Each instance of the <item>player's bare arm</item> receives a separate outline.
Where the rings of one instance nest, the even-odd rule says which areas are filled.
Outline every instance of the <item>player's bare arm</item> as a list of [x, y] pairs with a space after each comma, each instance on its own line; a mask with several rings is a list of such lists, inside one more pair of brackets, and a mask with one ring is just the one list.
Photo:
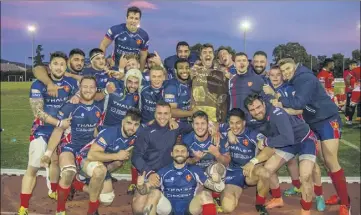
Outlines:
[[106, 51], [106, 50], [108, 47], [112, 42], [112, 40], [108, 39], [110, 38], [104, 37], [99, 46], [99, 47], [104, 53], [105, 55]]
[[138, 176], [137, 181], [137, 189], [140, 195], [145, 195], [149, 194], [150, 190], [150, 188], [146, 182], [145, 184], [145, 172], [143, 172], [143, 174]]
[[109, 162], [117, 160], [128, 160], [130, 156], [130, 153], [126, 150], [121, 150], [117, 153], [106, 153], [104, 152], [104, 148], [95, 143], [93, 144], [92, 144], [91, 148], [88, 154], [88, 158], [91, 162], [92, 161]]
[[209, 145], [208, 151], [213, 155], [214, 155], [217, 161], [217, 162], [221, 163], [226, 166], [230, 163], [231, 159], [230, 153], [228, 152], [224, 154], [221, 154], [219, 150], [219, 147], [212, 145], [210, 147]]
[[145, 68], [146, 60], [148, 53], [147, 49], [146, 51], [140, 51], [140, 71], [143, 72]]
[[30, 98], [30, 105], [33, 112], [33, 114], [35, 118], [39, 118], [42, 122], [50, 124], [54, 126], [61, 127], [65, 129], [69, 127], [70, 123], [70, 120], [63, 120], [61, 121], [57, 119], [46, 113], [43, 109], [44, 104], [44, 100], [41, 98]]
[[64, 75], [65, 76], [73, 78], [80, 82], [83, 76], [74, 74], [67, 72], [65, 72]]
[[178, 109], [177, 107], [177, 103], [170, 103], [171, 109], [171, 111], [172, 117], [177, 118], [181, 118], [193, 116], [192, 115], [196, 110], [199, 110], [195, 108], [194, 110], [187, 110], [189, 111]]

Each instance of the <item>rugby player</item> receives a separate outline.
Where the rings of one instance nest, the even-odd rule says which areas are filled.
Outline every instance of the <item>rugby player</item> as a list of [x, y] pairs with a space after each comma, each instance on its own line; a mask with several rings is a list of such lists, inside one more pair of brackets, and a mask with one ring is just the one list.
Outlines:
[[[77, 152], [87, 144], [92, 141], [96, 133], [96, 128], [101, 118], [102, 108], [101, 104], [94, 101], [94, 99], [96, 92], [96, 79], [91, 76], [86, 76], [81, 79], [79, 86], [80, 92], [80, 103], [77, 104], [67, 103], [58, 111], [58, 118], [61, 120], [65, 118], [72, 117], [71, 130], [71, 142], [61, 146], [59, 158], [60, 174], [61, 177], [57, 189], [57, 214], [60, 215], [65, 214], [65, 204], [70, 191], [70, 187], [74, 177], [77, 172], [77, 169], [75, 165], [75, 157]], [[60, 127], [56, 127], [52, 133], [45, 153], [40, 162], [45, 166], [49, 163], [50, 158], [57, 146], [64, 131], [64, 129]]]
[[334, 87], [334, 78], [333, 73], [335, 65], [334, 64], [334, 60], [327, 58], [323, 63], [323, 67], [319, 73], [318, 73], [317, 77], [322, 84], [323, 84], [326, 89], [327, 90], [328, 90]]
[[252, 93], [263, 93], [262, 89], [265, 83], [262, 77], [256, 74], [251, 67], [249, 67], [248, 55], [242, 52], [238, 52], [234, 57], [235, 65], [237, 72], [237, 74], [231, 77], [228, 84], [229, 88], [228, 87], [230, 99], [229, 111], [234, 108], [239, 108], [246, 113], [246, 119], [248, 122], [251, 118], [246, 109], [244, 105], [244, 101], [247, 96]]
[[267, 54], [263, 51], [256, 51], [253, 56], [252, 63], [253, 68], [255, 73], [261, 76], [265, 82], [266, 83], [268, 83], [268, 75], [266, 71], [267, 63]]
[[233, 57], [231, 53], [230, 54], [227, 48], [226, 50], [226, 48], [222, 46], [218, 48], [217, 53], [217, 58], [219, 63], [225, 67], [227, 72], [226, 71], [225, 76], [229, 79], [231, 76], [236, 74], [237, 72], [236, 68], [233, 61]]
[[[63, 75], [67, 76], [72, 77], [78, 80], [79, 76], [77, 75], [82, 73], [80, 72], [83, 70], [84, 66], [85, 53], [80, 49], [72, 49], [69, 54], [69, 58], [67, 61], [67, 72]], [[33, 70], [33, 73], [36, 79], [40, 81], [46, 85], [47, 89], [47, 93], [51, 96], [57, 97], [58, 95], [58, 90], [62, 89], [63, 88], [59, 86], [55, 84], [54, 84], [51, 78], [49, 78], [49, 74], [46, 66], [41, 65], [37, 65]]]
[[155, 66], [151, 68], [150, 73], [150, 84], [151, 85], [143, 87], [140, 94], [140, 102], [139, 106], [142, 113], [142, 124], [146, 124], [153, 120], [156, 107], [156, 103], [164, 98], [164, 88], [166, 84], [165, 79], [165, 75], [164, 68], [160, 66]]
[[200, 191], [200, 184], [209, 189], [221, 192], [224, 188], [224, 181], [212, 181], [211, 172], [207, 174], [200, 168], [196, 166], [187, 164], [187, 159], [189, 155], [186, 144], [175, 144], [171, 152], [171, 156], [174, 162], [156, 172], [160, 179], [160, 186], [161, 190], [155, 189], [148, 184], [150, 183], [144, 184], [145, 171], [142, 176], [139, 176], [137, 185], [138, 191], [141, 195], [152, 195], [152, 199], [155, 199], [154, 204], [146, 204], [145, 208], [142, 213], [152, 215], [170, 215], [168, 214], [181, 215], [189, 214], [196, 215], [216, 215], [217, 213], [216, 209], [209, 191], [204, 189]]
[[[32, 133], [30, 137], [29, 154], [29, 159], [27, 169], [22, 180], [20, 199], [20, 208], [18, 212], [19, 215], [27, 215], [28, 213], [29, 201], [36, 183], [36, 175], [40, 167], [40, 158], [44, 155], [50, 135], [55, 127], [59, 127], [66, 130], [70, 125], [71, 121], [71, 117], [58, 120], [56, 116], [59, 109], [67, 100], [77, 92], [77, 83], [75, 79], [63, 76], [66, 70], [67, 55], [61, 52], [53, 52], [50, 57], [50, 62], [49, 66], [50, 70], [50, 78], [55, 85], [61, 87], [57, 97], [55, 97], [48, 95], [46, 86], [41, 81], [37, 80], [32, 83], [30, 91], [30, 105], [35, 119], [32, 128]], [[56, 199], [56, 191], [59, 174], [57, 153], [54, 153], [50, 167], [50, 174], [51, 192], [49, 193], [49, 197]]]
[[[201, 111], [196, 111], [192, 116], [192, 124], [194, 131], [186, 135], [182, 136], [182, 141], [187, 147], [190, 152], [190, 156], [187, 161], [190, 164], [194, 164], [206, 171], [207, 168], [212, 168], [211, 166], [223, 166], [223, 169], [219, 167], [219, 172], [217, 172], [221, 178], [224, 178], [226, 171], [224, 166], [219, 164], [225, 164], [229, 163], [230, 156], [225, 147], [226, 143], [226, 138], [220, 138], [219, 142], [218, 144], [211, 135], [209, 131], [209, 123], [208, 116], [205, 112]], [[217, 211], [222, 212], [220, 197], [220, 193], [212, 193], [213, 198], [214, 198], [217, 205]]]
[[140, 56], [140, 71], [144, 71], [147, 55], [149, 43], [149, 37], [146, 31], [139, 27], [142, 14], [141, 10], [136, 7], [128, 7], [127, 12], [126, 23], [115, 25], [109, 28], [105, 36], [101, 42], [99, 48], [105, 53], [109, 45], [114, 41], [113, 58], [115, 62], [115, 67], [118, 67], [121, 56], [125, 54], [135, 54]]
[[89, 193], [89, 205], [88, 214], [95, 214], [100, 203], [107, 205], [112, 204], [115, 196], [110, 175], [110, 172], [115, 171], [112, 164], [117, 163], [115, 166], [122, 166], [130, 157], [130, 150], [134, 147], [133, 145], [136, 137], [136, 133], [140, 125], [141, 114], [138, 110], [133, 108], [128, 110], [123, 120], [117, 126], [106, 128], [99, 133], [94, 141], [83, 147], [77, 155], [76, 160], [77, 165], [80, 170], [79, 180], [83, 176], [87, 185], [85, 185], [77, 179], [74, 180], [73, 187], [80, 191], [84, 190]]
[[164, 90], [164, 100], [170, 104], [172, 108], [171, 112], [173, 118], [178, 118], [183, 121], [188, 121], [188, 117], [191, 117], [193, 113], [198, 109], [196, 108], [191, 109], [191, 87], [190, 70], [190, 66], [189, 62], [185, 59], [178, 59], [175, 64], [175, 68], [176, 77], [170, 80]]
[[348, 69], [344, 71], [343, 76], [344, 81], [345, 85], [346, 99], [346, 106], [345, 110], [346, 124], [348, 125], [352, 125], [352, 120], [355, 110], [355, 106], [350, 106], [350, 103], [352, 91], [353, 90], [350, 84], [350, 81], [352, 77], [352, 75], [350, 74], [353, 69], [357, 67], [357, 62], [355, 61], [351, 61], [348, 66]]
[[[236, 144], [229, 144], [227, 147], [228, 155], [220, 155], [230, 157], [223, 160], [226, 161], [224, 165], [228, 166], [225, 181], [226, 186], [221, 195], [222, 208], [224, 213], [232, 213], [237, 206], [243, 190], [248, 186], [252, 186], [257, 185], [257, 193], [255, 206], [260, 215], [268, 215], [267, 209], [265, 207], [265, 203], [266, 197], [269, 191], [269, 181], [270, 173], [260, 164], [254, 165], [253, 162], [257, 161], [258, 149], [257, 143], [259, 139], [263, 138], [263, 135], [246, 127], [245, 114], [240, 108], [234, 108], [229, 113], [229, 124], [221, 125], [220, 127], [221, 133], [225, 132], [226, 135], [228, 126], [232, 134], [236, 136], [237, 140]], [[244, 175], [243, 167], [253, 166], [255, 167], [249, 172]]]
[[[146, 178], [148, 179], [151, 186], [160, 186], [159, 176], [155, 172], [168, 165], [172, 162], [172, 158], [170, 154], [178, 136], [192, 131], [192, 126], [186, 123], [179, 122], [179, 128], [172, 130], [168, 127], [171, 117], [171, 109], [170, 105], [162, 100], [161, 100], [156, 103], [155, 117], [155, 121], [150, 125], [140, 132], [136, 140], [131, 160], [133, 165], [138, 171], [140, 173], [146, 172]], [[142, 213], [149, 195], [141, 195], [137, 191], [133, 197], [132, 208], [134, 214]], [[152, 201], [153, 205], [157, 204], [150, 197], [148, 201]]]
[[198, 59], [199, 59], [196, 53], [191, 52], [189, 44], [185, 41], [181, 41], [177, 43], [176, 48], [176, 55], [173, 55], [168, 57], [164, 59], [164, 65], [168, 74], [168, 79], [171, 79], [176, 77], [175, 64], [177, 60], [182, 59], [186, 59], [189, 63], [189, 64], [191, 68]]
[[225, 76], [224, 67], [218, 64], [214, 59], [214, 50], [213, 45], [207, 43], [203, 44], [200, 50], [200, 61], [194, 64], [191, 69], [192, 85], [192, 103], [200, 110], [206, 112], [211, 122], [225, 122], [228, 102], [227, 87], [227, 79]]
[[[321, 84], [309, 69], [301, 65], [295, 63], [293, 59], [289, 58], [283, 58], [278, 63], [283, 76], [294, 88], [295, 94], [291, 97], [281, 97], [277, 100], [273, 100], [272, 103], [277, 107], [281, 107], [292, 108], [298, 110], [303, 110], [303, 118], [310, 127], [316, 134], [321, 141], [322, 150], [324, 159], [331, 178], [341, 202], [339, 213], [341, 215], [347, 215], [351, 213], [350, 202], [348, 195], [347, 186], [344, 171], [339, 164], [337, 155], [342, 124], [337, 107], [327, 95]], [[333, 198], [326, 202], [326, 204], [338, 203], [338, 199], [333, 197]]]
[[[278, 65], [271, 66], [269, 73], [269, 81], [271, 85], [266, 85], [262, 88], [266, 94], [271, 94], [276, 97], [275, 93], [277, 93], [284, 97], [293, 96], [294, 88], [287, 83], [283, 79], [282, 74]], [[295, 157], [290, 160], [287, 163], [288, 170], [290, 174], [292, 181], [292, 186], [288, 189], [284, 191], [284, 196], [290, 196], [302, 193], [301, 192], [301, 183], [299, 179], [299, 170], [296, 158]], [[321, 171], [319, 166], [316, 161], [312, 175], [314, 184], [314, 192], [316, 195], [316, 205], [318, 211], [324, 211], [326, 206], [323, 196], [321, 177]], [[303, 111], [301, 110], [295, 110], [291, 108], [283, 108], [289, 115], [293, 115], [302, 119], [303, 119], [302, 115]], [[319, 157], [323, 160], [322, 154], [319, 149], [317, 149]], [[278, 183], [277, 180], [274, 184]], [[316, 145], [319, 146], [319, 144]]]

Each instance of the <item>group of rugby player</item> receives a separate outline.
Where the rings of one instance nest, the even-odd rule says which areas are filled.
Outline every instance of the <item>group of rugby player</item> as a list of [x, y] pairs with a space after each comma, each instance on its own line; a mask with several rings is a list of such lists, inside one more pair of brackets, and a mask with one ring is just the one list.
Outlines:
[[[308, 68], [294, 62], [293, 58], [283, 58], [266, 73], [267, 55], [261, 51], [254, 53], [251, 66], [247, 54], [240, 52], [233, 56], [224, 48], [215, 51], [211, 44], [205, 44], [201, 47], [199, 57], [191, 52], [187, 42], [179, 42], [176, 48], [177, 54], [164, 60], [156, 53], [147, 53], [149, 36], [139, 25], [142, 13], [137, 7], [130, 7], [127, 11], [126, 23], [111, 27], [98, 47], [89, 52], [91, 68], [84, 68], [85, 53], [79, 49], [73, 49], [68, 56], [61, 52], [51, 53], [49, 67], [39, 65], [34, 68], [35, 79], [30, 90], [30, 103], [35, 119], [31, 130], [28, 167], [22, 181], [19, 215], [28, 215], [29, 202], [36, 182], [36, 174], [41, 167], [46, 167], [49, 174], [49, 197], [57, 200], [56, 214], [66, 214], [66, 202], [76, 190], [89, 193], [89, 205], [87, 214], [98, 214], [99, 204], [111, 205], [115, 197], [111, 173], [121, 168], [126, 161], [131, 160], [132, 166], [131, 172], [132, 178], [128, 193], [133, 195], [132, 208], [133, 214], [193, 214], [213, 215], [219, 212], [230, 213], [236, 209], [243, 189], [249, 186], [257, 186], [255, 206], [260, 215], [269, 214], [267, 209], [284, 206], [276, 171], [287, 163], [291, 175], [293, 187], [286, 191], [286, 195], [301, 194], [301, 215], [311, 214], [312, 200], [315, 193], [317, 210], [325, 211], [325, 204], [322, 189], [320, 169], [316, 162], [317, 153], [326, 166], [337, 193], [328, 200], [326, 204], [340, 204], [339, 215], [351, 214], [350, 205], [344, 172], [339, 164], [337, 154], [342, 125], [337, 106], [331, 100], [321, 83]], [[105, 59], [105, 51], [114, 40], [115, 47], [112, 59]], [[265, 202], [270, 190], [273, 198]]]

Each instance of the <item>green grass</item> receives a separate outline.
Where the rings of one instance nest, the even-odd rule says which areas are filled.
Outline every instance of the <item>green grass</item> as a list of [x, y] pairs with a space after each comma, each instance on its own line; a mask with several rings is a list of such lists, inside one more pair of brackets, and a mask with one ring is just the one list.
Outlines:
[[[30, 109], [28, 96], [31, 83], [29, 82], [21, 82], [17, 83], [13, 82], [1, 82], [1, 128], [5, 128], [5, 131], [0, 133], [1, 135], [1, 168], [8, 168], [25, 169], [28, 161], [28, 153], [29, 137], [33, 116]], [[346, 145], [341, 143], [339, 153], [341, 165], [345, 170], [347, 176], [360, 176], [360, 153]], [[343, 139], [344, 139], [360, 147], [360, 130], [345, 127], [343, 130]], [[129, 173], [130, 163], [127, 162], [124, 169], [123, 167], [118, 173]], [[282, 168], [280, 171], [280, 175], [288, 175], [286, 169]], [[336, 91], [343, 87], [342, 83], [336, 83]], [[322, 174], [326, 175], [324, 170]]]

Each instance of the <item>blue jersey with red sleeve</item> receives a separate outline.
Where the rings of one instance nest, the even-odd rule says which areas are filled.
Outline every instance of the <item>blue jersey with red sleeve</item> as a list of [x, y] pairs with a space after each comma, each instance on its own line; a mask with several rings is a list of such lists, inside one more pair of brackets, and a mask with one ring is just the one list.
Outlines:
[[257, 145], [258, 138], [263, 138], [263, 135], [260, 133], [255, 131], [248, 128], [244, 128], [246, 129], [241, 133], [242, 134], [236, 135], [238, 142], [239, 143], [234, 144], [230, 144], [228, 145], [228, 149], [230, 153], [231, 159], [229, 166], [230, 169], [239, 169], [249, 162], [250, 160], [256, 156], [258, 150]]
[[227, 71], [232, 75], [236, 75], [237, 73], [237, 72], [236, 68], [234, 64], [231, 65], [231, 66], [227, 68]]
[[185, 111], [190, 110], [191, 106], [191, 90], [190, 83], [183, 83], [181, 82], [177, 79], [170, 79], [168, 83], [164, 90], [164, 100], [169, 103], [175, 103], [177, 104], [177, 108]]
[[67, 103], [59, 110], [58, 114], [58, 118], [61, 120], [72, 117], [71, 124], [71, 144], [77, 145], [77, 146], [81, 147], [87, 144], [94, 139], [94, 131], [100, 121], [102, 112], [102, 102], [93, 102], [93, 104], [88, 105], [81, 103], [75, 104]]
[[149, 85], [142, 88], [140, 96], [140, 102], [139, 106], [142, 114], [142, 119], [141, 121], [144, 125], [154, 119], [154, 115], [156, 106], [156, 103], [164, 98], [164, 88], [166, 84], [164, 82], [162, 87], [158, 89], [156, 89]]
[[115, 62], [115, 66], [118, 66], [121, 55], [126, 54], [126, 55], [130, 54], [134, 54], [139, 55], [141, 51], [147, 51], [149, 46], [149, 37], [146, 31], [139, 27], [136, 32], [130, 32], [127, 28], [125, 23], [122, 24], [115, 25], [109, 28], [105, 36], [110, 40], [114, 41], [115, 46], [114, 44], [113, 58]]
[[186, 164], [183, 168], [179, 169], [176, 168], [173, 163], [171, 163], [159, 170], [157, 173], [160, 177], [161, 190], [166, 198], [171, 202], [173, 210], [179, 214], [180, 210], [182, 209], [186, 211], [189, 208], [179, 208], [177, 205], [178, 202], [190, 202], [196, 194], [197, 189], [199, 188], [199, 185], [203, 185], [207, 179], [205, 172], [200, 168], [198, 166]]
[[[182, 136], [182, 142], [186, 145], [189, 151], [190, 155], [190, 157], [194, 157], [194, 155], [193, 151], [197, 151], [206, 152], [211, 145], [213, 144], [212, 142], [212, 138], [210, 135], [205, 141], [201, 141], [197, 140], [195, 132], [194, 131], [186, 135]], [[196, 165], [205, 170], [208, 166], [215, 162], [216, 160], [215, 156], [210, 153], [207, 153], [206, 155], [201, 158], [199, 162], [196, 163]], [[226, 146], [227, 141], [225, 137], [221, 136], [220, 142], [220, 146], [219, 150], [221, 154], [224, 154], [228, 152], [228, 150]]]
[[257, 121], [261, 123], [257, 128], [259, 132], [266, 136], [264, 143], [268, 146], [275, 148], [279, 148], [292, 145], [298, 144], [302, 142], [309, 134], [310, 130], [309, 126], [301, 119], [297, 117], [292, 116], [288, 114], [281, 108], [274, 107], [270, 104], [266, 103], [266, 112], [264, 120]]
[[104, 118], [101, 124], [102, 127], [115, 126], [120, 125], [120, 123], [124, 118], [128, 110], [132, 108], [137, 108], [138, 106], [139, 100], [139, 96], [137, 92], [133, 93], [129, 93], [126, 89], [122, 88], [117, 88], [116, 91], [106, 96], [104, 100]]
[[[54, 84], [58, 86], [63, 86], [63, 88], [57, 91], [59, 96], [55, 97], [48, 95], [47, 91], [47, 87], [41, 81], [37, 80], [32, 83], [30, 90], [29, 99], [42, 99], [44, 103], [43, 108], [44, 112], [50, 115], [55, 118], [56, 118], [59, 110], [66, 102], [69, 99], [78, 91], [78, 87], [77, 82], [75, 79], [68, 77], [64, 77], [58, 81], [53, 81]], [[35, 119], [32, 128], [32, 133], [30, 139], [38, 138], [39, 136], [43, 136], [45, 139], [49, 138], [53, 130], [54, 126], [46, 123], [41, 122], [37, 119]]]

